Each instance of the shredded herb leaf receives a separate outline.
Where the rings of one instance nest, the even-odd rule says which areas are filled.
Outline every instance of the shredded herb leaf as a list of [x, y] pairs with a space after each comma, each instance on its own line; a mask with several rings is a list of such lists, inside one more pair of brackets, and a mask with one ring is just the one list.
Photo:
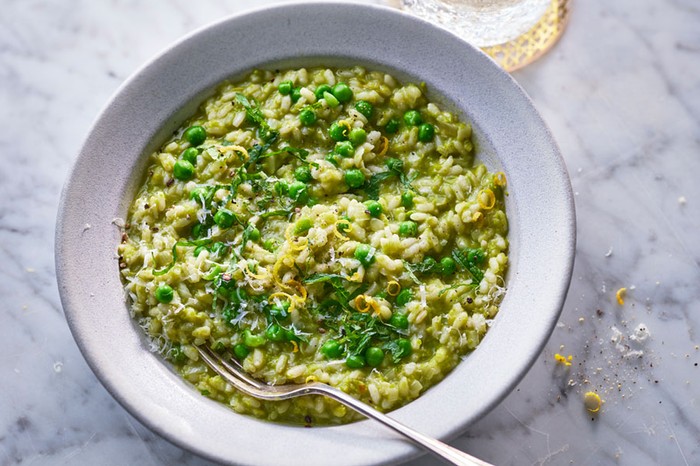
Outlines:
[[441, 268], [439, 263], [431, 257], [425, 257], [424, 260], [418, 263], [414, 264], [407, 262], [405, 263], [408, 268], [414, 273], [426, 274], [439, 272]]
[[174, 244], [172, 248], [172, 260], [170, 264], [163, 269], [159, 270], [153, 269], [153, 276], [159, 276], [163, 275], [167, 273], [173, 268], [176, 263], [178, 258], [177, 249], [178, 247], [182, 247], [206, 245], [212, 241], [209, 239], [200, 239], [202, 240], [188, 241], [179, 241]]
[[236, 101], [242, 105], [245, 109], [248, 120], [257, 125], [260, 130], [260, 135], [263, 140], [268, 141], [272, 139], [276, 139], [278, 132], [271, 130], [264, 116], [254, 100], [252, 102], [244, 95], [240, 93], [236, 93]]
[[452, 256], [457, 263], [471, 274], [477, 284], [480, 283], [485, 273], [477, 266], [485, 260], [485, 253], [480, 249], [473, 249], [461, 250], [457, 248], [452, 251]]
[[473, 288], [477, 286], [476, 284], [470, 281], [471, 282], [468, 282], [458, 283], [450, 286], [443, 289], [438, 293], [438, 297], [440, 297], [445, 293], [450, 290], [456, 289], [462, 287], [471, 287]]
[[385, 171], [387, 172], [382, 172], [372, 175], [365, 185], [365, 191], [368, 197], [373, 200], [378, 200], [379, 196], [379, 191], [382, 183], [386, 180], [396, 175], [395, 171]]

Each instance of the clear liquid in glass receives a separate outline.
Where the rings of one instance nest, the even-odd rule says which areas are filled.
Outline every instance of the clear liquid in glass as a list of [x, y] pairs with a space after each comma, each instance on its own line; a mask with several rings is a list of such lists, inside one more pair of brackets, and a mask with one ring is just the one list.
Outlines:
[[551, 4], [551, 0], [402, 0], [403, 9], [433, 22], [441, 24], [450, 29], [472, 44], [478, 47], [485, 47], [508, 43], [526, 33], [537, 24]]

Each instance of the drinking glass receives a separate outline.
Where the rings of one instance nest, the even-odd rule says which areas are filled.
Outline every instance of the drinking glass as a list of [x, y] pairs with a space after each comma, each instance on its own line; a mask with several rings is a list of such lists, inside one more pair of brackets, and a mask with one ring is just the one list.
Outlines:
[[570, 12], [570, 0], [400, 0], [403, 9], [423, 18], [443, 25], [488, 54], [506, 70], [512, 71], [528, 64], [540, 57], [554, 45], [564, 31]]

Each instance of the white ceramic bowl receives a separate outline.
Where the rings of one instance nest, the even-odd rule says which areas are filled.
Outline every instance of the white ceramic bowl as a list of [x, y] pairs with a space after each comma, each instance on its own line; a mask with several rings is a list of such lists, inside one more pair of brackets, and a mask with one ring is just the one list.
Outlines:
[[297, 4], [261, 10], [223, 20], [188, 35], [138, 71], [120, 88], [94, 124], [63, 191], [56, 232], [56, 265], [61, 298], [68, 323], [89, 365], [111, 394], [128, 410], [150, 428], [180, 446], [219, 462], [242, 464], [362, 465], [397, 462], [417, 455], [420, 451], [370, 420], [338, 427], [303, 428], [269, 423], [236, 414], [227, 407], [205, 398], [178, 376], [159, 356], [148, 351], [143, 333], [129, 317], [115, 254], [121, 235], [113, 220], [124, 217], [137, 188], [141, 184], [147, 156], [167, 138], [225, 78], [240, 78], [255, 67], [294, 68], [317, 65], [336, 66], [363, 65], [370, 69], [386, 70], [405, 82], [427, 82], [430, 98], [445, 103], [473, 125], [479, 158], [494, 170], [504, 170], [508, 180], [507, 212], [510, 224], [510, 267], [507, 279], [507, 293], [495, 323], [479, 346], [446, 379], [391, 416], [434, 437], [451, 438], [492, 408], [514, 387], [540, 352], [558, 318], [569, 283], [574, 254], [575, 222], [570, 182], [556, 144], [531, 102], [511, 78], [480, 52], [449, 33], [426, 22], [387, 8], [345, 4]]

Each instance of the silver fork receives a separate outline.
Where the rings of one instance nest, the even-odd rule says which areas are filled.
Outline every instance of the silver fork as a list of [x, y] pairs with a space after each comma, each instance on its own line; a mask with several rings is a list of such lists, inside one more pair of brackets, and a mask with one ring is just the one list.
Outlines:
[[244, 393], [257, 398], [267, 400], [283, 400], [306, 395], [325, 395], [339, 402], [365, 416], [380, 422], [386, 426], [401, 434], [417, 445], [429, 451], [448, 463], [463, 466], [492, 466], [492, 465], [452, 447], [438, 440], [420, 433], [404, 425], [380, 412], [340, 390], [320, 382], [312, 382], [304, 384], [267, 385], [249, 376], [236, 360], [229, 362], [223, 359], [207, 347], [197, 346], [200, 356], [211, 368], [234, 387]]

